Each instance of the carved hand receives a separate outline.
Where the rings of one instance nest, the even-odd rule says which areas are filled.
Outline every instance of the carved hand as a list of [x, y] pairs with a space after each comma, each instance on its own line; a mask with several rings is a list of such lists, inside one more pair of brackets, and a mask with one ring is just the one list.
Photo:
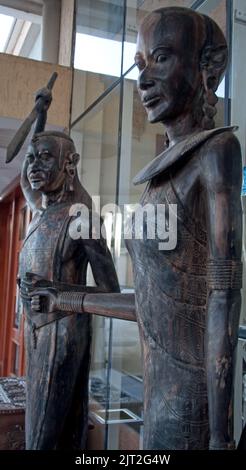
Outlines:
[[209, 450], [235, 450], [236, 448], [236, 446], [235, 441], [232, 441], [226, 442], [223, 436], [212, 436], [210, 439], [209, 446]]
[[35, 99], [36, 101], [36, 106], [38, 113], [41, 113], [48, 110], [52, 101], [52, 94], [51, 90], [46, 87], [44, 87], [37, 91]]
[[24, 278], [18, 278], [17, 281], [18, 284], [20, 289], [20, 294], [23, 300], [27, 301], [28, 300], [30, 301], [29, 293], [35, 288], [43, 286], [47, 287], [48, 284], [49, 288], [53, 284], [49, 281], [44, 280], [39, 276], [35, 274], [31, 273], [26, 273], [26, 277]]
[[47, 280], [42, 279], [41, 277], [32, 273], [27, 273], [26, 278], [19, 281], [20, 290], [20, 294], [23, 301], [27, 302], [31, 302], [31, 307], [33, 311], [43, 313], [50, 313], [56, 310], [56, 303], [55, 301], [58, 296], [58, 290], [54, 287], [52, 282]]
[[40, 288], [42, 287], [35, 289], [30, 292], [29, 296], [31, 299], [31, 308], [34, 312], [47, 313], [51, 313], [55, 312], [58, 308], [57, 302], [58, 300], [58, 291], [56, 288], [52, 287], [46, 287]]

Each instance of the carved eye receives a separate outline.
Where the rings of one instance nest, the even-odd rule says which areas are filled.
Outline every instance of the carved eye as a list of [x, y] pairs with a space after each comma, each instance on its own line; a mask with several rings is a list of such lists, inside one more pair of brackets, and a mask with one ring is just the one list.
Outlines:
[[44, 161], [49, 161], [50, 157], [50, 154], [48, 153], [42, 153], [40, 156], [40, 158]]
[[215, 64], [219, 64], [223, 63], [225, 59], [225, 55], [222, 53], [216, 53], [218, 54], [214, 54], [213, 57], [213, 61]]
[[156, 58], [156, 62], [159, 63], [161, 63], [166, 62], [167, 58], [167, 56], [163, 54], [159, 54]]
[[135, 64], [140, 72], [142, 70], [145, 68], [145, 63], [142, 61], [139, 60], [135, 62]]
[[26, 159], [29, 165], [31, 163], [34, 161], [34, 156], [32, 154], [28, 154], [26, 155]]

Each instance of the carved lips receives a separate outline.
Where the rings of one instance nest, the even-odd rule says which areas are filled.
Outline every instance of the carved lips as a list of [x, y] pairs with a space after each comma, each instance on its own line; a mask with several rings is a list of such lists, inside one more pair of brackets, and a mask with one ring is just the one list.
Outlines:
[[147, 96], [143, 97], [142, 102], [144, 107], [149, 108], [154, 107], [160, 100], [160, 96], [151, 94], [153, 95], [145, 95]]
[[45, 174], [41, 171], [36, 171], [38, 172], [30, 172], [29, 176], [28, 174], [28, 179], [32, 182], [39, 182], [45, 180], [46, 178]]
[[31, 185], [33, 190], [40, 190], [46, 182], [47, 178], [46, 174], [42, 171], [31, 171], [28, 175], [28, 179]]

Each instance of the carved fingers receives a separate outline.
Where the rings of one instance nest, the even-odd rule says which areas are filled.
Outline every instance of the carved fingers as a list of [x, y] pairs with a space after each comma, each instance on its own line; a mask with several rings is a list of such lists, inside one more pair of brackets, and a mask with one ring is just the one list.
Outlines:
[[48, 110], [52, 101], [52, 92], [46, 87], [44, 87], [37, 91], [35, 99], [36, 101], [36, 108], [39, 113]]
[[57, 310], [57, 298], [58, 294], [56, 289], [51, 287], [46, 287], [48, 288], [41, 288], [33, 289], [29, 294], [29, 296], [31, 300], [31, 308], [34, 312], [47, 313], [51, 313]]
[[39, 295], [31, 295], [33, 294], [30, 295], [31, 299], [31, 309], [34, 311], [40, 312], [41, 310], [41, 300]]
[[20, 288], [20, 294], [23, 301], [31, 304], [31, 308], [33, 312], [48, 313], [54, 312], [56, 309], [56, 301], [58, 294], [57, 288], [52, 287], [51, 281], [44, 280], [39, 276], [31, 273], [27, 273], [25, 278], [17, 280]]

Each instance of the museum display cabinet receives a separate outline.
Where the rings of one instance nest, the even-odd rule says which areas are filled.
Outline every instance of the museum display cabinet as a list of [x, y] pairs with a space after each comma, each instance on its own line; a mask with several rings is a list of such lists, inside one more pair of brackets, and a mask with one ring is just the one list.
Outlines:
[[[244, 56], [246, 33], [246, 8], [244, 0], [76, 0], [74, 14], [73, 39], [74, 49], [71, 56], [72, 68], [63, 72], [72, 74], [71, 114], [64, 127], [68, 127], [81, 159], [78, 173], [82, 183], [91, 195], [100, 196], [99, 207], [114, 203], [121, 207], [125, 203], [130, 214], [133, 205], [139, 201], [144, 185], [133, 186], [132, 179], [153, 157], [161, 152], [164, 146], [162, 125], [152, 126], [148, 123], [138, 95], [136, 85], [137, 71], [133, 64], [137, 31], [142, 18], [155, 8], [167, 6], [186, 6], [210, 16], [216, 21], [226, 36], [229, 47], [229, 67], [218, 91], [216, 126], [239, 125], [238, 136], [242, 148], [244, 172], [246, 165], [245, 155], [246, 143], [245, 123], [246, 119], [246, 97], [245, 88], [246, 72]], [[89, 384], [90, 400], [90, 428], [87, 448], [94, 449], [141, 449], [143, 432], [143, 387], [140, 344], [137, 324], [119, 319], [93, 316], [92, 360]], [[23, 314], [15, 281], [18, 267], [18, 254], [31, 216], [20, 192], [18, 178], [7, 194], [3, 193], [0, 200], [0, 257], [5, 260], [0, 266], [0, 276], [3, 281], [0, 285], [0, 295], [2, 299], [0, 307], [0, 374], [12, 378], [24, 375]], [[235, 387], [235, 438], [238, 442], [243, 427], [246, 423], [246, 274], [243, 275], [242, 302]], [[120, 214], [112, 214], [109, 207], [107, 226], [107, 242], [113, 256], [122, 292], [134, 293], [130, 258], [123, 241], [123, 222]], [[23, 404], [12, 413], [5, 411], [12, 406], [8, 400], [3, 412], [1, 407], [8, 394], [0, 381], [0, 435], [10, 428], [20, 436], [23, 431]], [[34, 27], [37, 41], [30, 58], [40, 60], [40, 26]], [[242, 190], [242, 203], [245, 226], [246, 203], [246, 178]], [[244, 232], [243, 253], [244, 273], [246, 260], [246, 237]], [[87, 279], [89, 284], [95, 284], [91, 272]], [[17, 439], [21, 448], [23, 435]], [[10, 444], [0, 440], [0, 447]], [[69, 76], [68, 80], [66, 90], [71, 85]], [[40, 68], [43, 62], [38, 62]]]

